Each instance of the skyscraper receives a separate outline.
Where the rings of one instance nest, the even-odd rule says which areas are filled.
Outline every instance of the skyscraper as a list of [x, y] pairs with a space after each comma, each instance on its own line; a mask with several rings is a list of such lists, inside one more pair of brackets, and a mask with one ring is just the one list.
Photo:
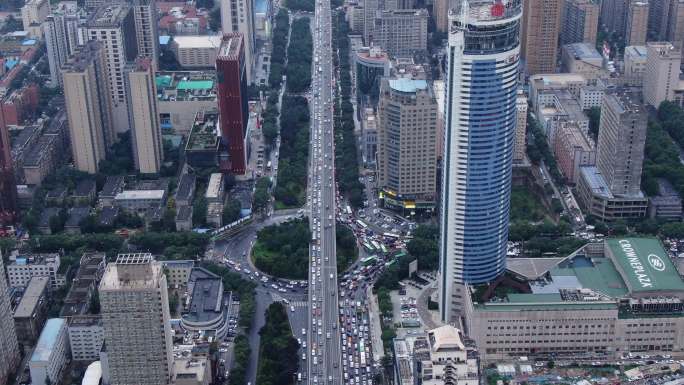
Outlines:
[[674, 96], [674, 90], [677, 86], [679, 82], [679, 75], [682, 55], [680, 49], [668, 42], [649, 42], [647, 45], [646, 63], [643, 76], [643, 92], [644, 102], [657, 109], [664, 100], [672, 100]]
[[15, 181], [14, 171], [11, 153], [11, 143], [4, 113], [2, 108], [0, 108], [0, 224], [13, 224], [17, 213], [17, 193]]
[[561, 44], [582, 43], [588, 43], [595, 44], [597, 36], [599, 13], [599, 6], [597, 2], [593, 0], [566, 0], [564, 3], [561, 37]]
[[108, 263], [99, 287], [99, 292], [108, 370], [111, 385], [166, 385], [170, 381], [173, 365], [170, 317], [166, 279], [161, 263], [154, 260], [150, 253], [136, 253], [132, 254], [120, 254], [115, 263]]
[[522, 11], [522, 0], [512, 0], [505, 4], [497, 0], [465, 1], [451, 11], [447, 53], [446, 113], [442, 187], [440, 254], [440, 310], [443, 321], [451, 321], [462, 313], [463, 284], [485, 283], [495, 279], [504, 271], [507, 246], [510, 199], [512, 156], [516, 123], [516, 100], [520, 51], [520, 26]]
[[50, 87], [62, 86], [61, 72], [61, 68], [68, 58], [75, 53], [79, 42], [78, 40], [79, 16], [67, 7], [60, 3], [58, 8], [51, 13], [43, 24], [43, 31], [45, 38], [50, 74]]
[[381, 47], [393, 57], [408, 57], [417, 52], [423, 52], [427, 50], [428, 30], [428, 20], [429, 16], [427, 10], [423, 9], [401, 9], [399, 10], [386, 10], [376, 12], [373, 43]]
[[543, 73], [551, 73], [556, 72], [556, 61], [562, 9], [562, 0], [525, 0], [524, 7], [521, 36], [520, 37], [521, 45], [521, 54], [525, 63], [525, 70], [528, 75]]
[[98, 8], [90, 17], [86, 26], [86, 39], [100, 41], [103, 45], [107, 66], [112, 102], [114, 128], [117, 133], [129, 131], [128, 124], [127, 101], [125, 89], [124, 72], [127, 63], [134, 60], [138, 55], [138, 50], [134, 14], [130, 6], [120, 3]]
[[0, 385], [8, 384], [8, 378], [10, 374], [16, 371], [20, 361], [19, 347], [12, 314], [10, 306], [10, 302], [3, 261], [2, 254], [0, 251]]
[[112, 144], [114, 137], [112, 123], [112, 115], [109, 85], [105, 62], [103, 44], [97, 41], [89, 41], [77, 51], [63, 67], [62, 72], [66, 108], [68, 120], [73, 160], [76, 170], [92, 173], [97, 173], [99, 162], [104, 158], [108, 146]]
[[378, 147], [377, 154], [378, 184], [385, 197], [384, 202], [385, 206], [401, 210], [406, 214], [419, 210], [430, 210], [435, 206], [437, 159], [437, 155], [434, 150], [436, 145], [437, 117], [437, 101], [433, 91], [427, 81], [408, 78], [384, 78], [381, 82], [378, 108], [377, 143]]
[[128, 68], [126, 79], [128, 101], [129, 122], [132, 132], [131, 132], [133, 151], [136, 169], [145, 174], [155, 174], [160, 171], [163, 155], [160, 124], [158, 120], [157, 97], [153, 59], [148, 57], [140, 57]]
[[637, 94], [619, 90], [618, 91], [604, 96], [602, 105], [597, 146], [597, 158], [596, 165], [612, 194], [618, 196], [641, 196], [640, 187], [646, 137], [648, 115]]
[[626, 45], [644, 45], [646, 42], [648, 25], [649, 9], [649, 2], [640, 0], [638, 1], [631, 1], [628, 7], [625, 30], [625, 41]]
[[245, 141], [249, 115], [249, 110], [247, 96], [247, 77], [245, 57], [245, 41], [241, 33], [224, 34], [216, 61], [221, 132], [223, 143], [227, 147], [229, 159], [229, 166], [225, 157], [220, 157], [220, 167], [224, 170], [240, 176], [246, 172], [246, 146]]
[[133, 12], [137, 44], [138, 55], [152, 59], [154, 63], [157, 63], [159, 50], [158, 45], [159, 43], [156, 0], [133, 0], [130, 2]]
[[220, 0], [221, 20], [222, 34], [232, 34], [238, 32], [243, 35], [244, 53], [244, 59], [246, 68], [247, 84], [252, 83], [253, 79], [252, 73], [254, 65], [256, 50], [254, 26], [253, 0]]
[[614, 34], [619, 37], [623, 37], [625, 30], [627, 10], [629, 0], [604, 0], [601, 2], [600, 21], [606, 32], [610, 34]]

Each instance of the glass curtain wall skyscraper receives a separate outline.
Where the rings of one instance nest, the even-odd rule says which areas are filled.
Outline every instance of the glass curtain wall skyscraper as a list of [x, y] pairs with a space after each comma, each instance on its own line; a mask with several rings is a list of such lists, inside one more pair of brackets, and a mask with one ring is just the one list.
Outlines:
[[457, 4], [449, 13], [448, 59], [445, 109], [446, 117], [441, 218], [440, 259], [440, 308], [442, 321], [449, 322], [459, 317], [463, 312], [464, 284], [487, 283], [504, 272], [509, 220], [512, 156], [516, 122], [516, 96], [520, 55], [520, 22], [522, 11], [522, 0], [486, 0], [464, 1]]

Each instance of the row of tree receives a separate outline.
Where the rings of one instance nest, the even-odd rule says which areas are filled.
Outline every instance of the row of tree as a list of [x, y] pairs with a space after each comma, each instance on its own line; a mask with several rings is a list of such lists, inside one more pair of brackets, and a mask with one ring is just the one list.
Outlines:
[[234, 342], [233, 357], [234, 355], [233, 366], [230, 370], [230, 375], [228, 385], [242, 385], [247, 383], [246, 377], [251, 353], [251, 350], [248, 339], [245, 335], [241, 334], [235, 338]]
[[270, 60], [269, 77], [269, 84], [273, 90], [280, 88], [282, 81], [282, 77], [285, 72], [286, 49], [287, 47], [288, 34], [290, 26], [289, 15], [286, 9], [280, 9], [275, 19], [275, 26], [272, 33], [272, 48]]
[[[664, 101], [659, 107], [656, 119], [649, 121], [646, 142], [644, 151], [645, 155], [641, 185], [645, 193], [650, 196], [657, 195], [658, 191], [657, 178], [663, 178], [670, 182], [680, 195], [684, 197], [684, 167], [680, 160], [680, 150], [684, 143], [684, 122], [680, 121], [684, 118], [684, 111], [674, 103]], [[675, 144], [675, 140], [679, 145]]]
[[275, 302], [268, 307], [265, 314], [265, 324], [259, 332], [260, 336], [260, 349], [259, 362], [256, 383], [262, 385], [287, 385], [296, 383], [295, 373], [299, 370], [299, 344], [292, 334], [285, 307], [279, 302]]
[[558, 169], [556, 161], [547, 141], [547, 137], [538, 121], [530, 114], [528, 114], [527, 125], [528, 136], [532, 140], [528, 140], [527, 149], [527, 154], [531, 162], [538, 165], [542, 159], [543, 160], [549, 171], [553, 179], [558, 183], [563, 184], [563, 177]]
[[276, 277], [294, 279], [306, 279], [308, 274], [309, 252], [309, 244], [311, 237], [308, 219], [294, 219], [281, 224], [268, 226], [259, 231], [257, 235], [257, 242], [253, 250], [254, 264], [258, 269]]
[[225, 290], [230, 291], [239, 298], [240, 304], [240, 309], [238, 323], [243, 328], [249, 329], [253, 322], [256, 305], [255, 298], [255, 291], [256, 285], [254, 282], [243, 279], [241, 275], [228, 269], [223, 266], [210, 262], [204, 261], [201, 266], [222, 278], [223, 283]]
[[358, 249], [355, 236], [349, 227], [337, 221], [336, 231], [337, 268], [338, 272], [344, 272], [358, 257]]
[[351, 94], [351, 82], [349, 56], [349, 29], [344, 12], [338, 11], [335, 16], [333, 26], [333, 51], [338, 54], [333, 56], [333, 61], [339, 72], [339, 92], [335, 101], [335, 116], [334, 121], [335, 135], [336, 175], [340, 192], [349, 200], [350, 206], [357, 209], [361, 207], [364, 199], [363, 186], [359, 179], [359, 165], [356, 138], [354, 134], [354, 109], [350, 100]]
[[312, 37], [309, 18], [299, 18], [292, 23], [290, 41], [287, 52], [287, 66], [286, 70], [287, 78], [287, 91], [295, 93], [299, 93], [303, 92], [311, 86], [311, 68], [313, 49]]
[[307, 180], [308, 159], [309, 147], [309, 136], [310, 114], [306, 97], [285, 95], [282, 100], [281, 110], [288, 112], [282, 115], [280, 120], [281, 130], [281, 140], [279, 157], [278, 180], [274, 193], [275, 200], [285, 207], [298, 207], [304, 205]]
[[165, 259], [201, 259], [204, 255], [207, 246], [209, 242], [209, 235], [192, 232], [151, 232], [139, 232], [130, 237], [129, 244], [141, 251], [145, 251], [157, 255], [163, 255]]
[[314, 0], [286, 0], [285, 5], [288, 8], [293, 11], [313, 12], [315, 7]]

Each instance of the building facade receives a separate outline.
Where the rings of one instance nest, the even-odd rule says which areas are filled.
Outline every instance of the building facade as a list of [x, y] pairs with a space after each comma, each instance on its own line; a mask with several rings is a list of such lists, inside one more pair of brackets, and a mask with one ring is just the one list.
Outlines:
[[32, 383], [39, 384], [56, 384], [60, 382], [63, 369], [66, 367], [69, 350], [67, 334], [66, 320], [59, 318], [52, 318], [47, 321], [29, 361], [29, 366]]
[[151, 59], [155, 63], [157, 63], [159, 54], [158, 11], [155, 0], [133, 0], [130, 3], [132, 9], [135, 27], [135, 32], [137, 48], [137, 55]]
[[10, 263], [7, 267], [7, 275], [10, 287], [26, 287], [29, 283], [32, 277], [48, 277], [50, 282], [50, 289], [56, 289], [64, 285], [64, 277], [58, 273], [60, 265], [60, 257], [59, 253], [40, 254], [20, 254], [17, 251], [10, 256]]
[[45, 40], [47, 55], [50, 72], [50, 86], [54, 87], [63, 86], [60, 69], [70, 56], [74, 54], [79, 44], [79, 29], [80, 19], [78, 14], [69, 12], [68, 7], [62, 7], [55, 10], [48, 16], [42, 26]]
[[64, 81], [64, 91], [69, 128], [73, 161], [77, 170], [93, 174], [99, 170], [99, 162], [105, 158], [106, 150], [114, 141], [114, 133], [111, 98], [106, 66], [104, 48], [101, 42], [91, 41], [81, 47], [73, 57], [62, 67], [62, 77]]
[[19, 343], [25, 347], [33, 346], [38, 338], [45, 322], [47, 318], [48, 306], [48, 298], [49, 278], [36, 276], [31, 278], [28, 285], [25, 290], [21, 300], [14, 312], [14, 321], [16, 333]]
[[206, 69], [215, 68], [218, 49], [221, 44], [221, 36], [217, 35], [189, 35], [185, 36], [174, 36], [170, 43], [170, 47], [182, 69]]
[[146, 57], [139, 57], [133, 65], [129, 67], [126, 75], [127, 95], [129, 102], [129, 124], [131, 128], [132, 144], [136, 170], [144, 174], [158, 174], [161, 168], [163, 159], [163, 150], [160, 125], [159, 124], [159, 113], [157, 107], [157, 93], [153, 59]]
[[83, 361], [92, 362], [100, 359], [100, 354], [104, 341], [104, 330], [100, 316], [79, 316], [69, 317], [68, 322], [68, 336], [71, 352], [71, 358], [75, 361]]
[[140, 253], [136, 254], [120, 254], [115, 262], [108, 264], [99, 288], [101, 308], [110, 384], [115, 385], [138, 384], [165, 385], [169, 383], [172, 373], [172, 351], [169, 308], [166, 279], [160, 262], [155, 261], [150, 254]]
[[528, 109], [528, 98], [522, 91], [518, 91], [516, 99], [516, 117], [515, 140], [513, 154], [513, 162], [521, 162], [525, 160], [526, 146], [526, 133]]
[[648, 1], [638, 0], [640, 1], [631, 1], [628, 6], [626, 19], [625, 32], [625, 41], [626, 45], [644, 45], [646, 42], [648, 27], [649, 5]]
[[222, 40], [216, 62], [218, 76], [219, 114], [222, 139], [227, 150], [228, 160], [221, 155], [219, 161], [221, 169], [229, 171], [234, 174], [239, 175], [245, 174], [247, 165], [247, 130], [249, 115], [249, 109], [247, 97], [247, 86], [248, 82], [247, 65], [245, 53], [245, 40], [239, 32], [230, 34], [225, 34]]
[[381, 80], [377, 130], [378, 139], [377, 156], [378, 186], [383, 193], [383, 202], [385, 206], [400, 210], [407, 214], [414, 211], [432, 210], [435, 206], [436, 188], [437, 157], [434, 151], [436, 141], [437, 117], [437, 102], [433, 91], [427, 81], [407, 78], [386, 78]]
[[50, 11], [50, 0], [27, 0], [21, 10], [21, 14], [24, 31], [27, 31], [31, 37], [42, 38], [41, 24], [45, 21]]
[[563, 6], [563, 15], [562, 28], [560, 38], [562, 45], [574, 43], [589, 43], [595, 46], [598, 31], [599, 15], [599, 3], [593, 0], [566, 0]]
[[530, 0], [524, 2], [524, 9], [522, 19], [522, 30], [520, 35], [521, 45], [521, 55], [524, 61], [526, 74], [531, 75], [542, 73], [551, 73], [556, 72], [556, 59], [558, 52], [558, 38], [560, 31], [560, 27], [562, 8], [562, 0]]
[[646, 63], [644, 68], [643, 81], [643, 92], [644, 102], [657, 109], [664, 100], [673, 100], [675, 88], [679, 85], [679, 74], [682, 54], [680, 49], [668, 42], [649, 42], [646, 46]]
[[8, 384], [8, 380], [15, 371], [20, 362], [20, 356], [18, 342], [14, 323], [12, 319], [12, 314], [9, 293], [6, 279], [5, 279], [3, 258], [0, 251], [0, 272], [4, 272], [0, 276], [0, 385]]
[[417, 52], [423, 52], [427, 50], [427, 28], [429, 15], [426, 9], [408, 9], [406, 10], [390, 10], [378, 11], [375, 18], [374, 35], [373, 41], [375, 45], [379, 46], [386, 50], [390, 56], [397, 57], [405, 57], [410, 56]]
[[254, 80], [253, 71], [255, 62], [256, 48], [254, 23], [254, 0], [220, 0], [221, 20], [221, 27], [223, 35], [233, 35], [237, 33], [241, 34], [243, 39], [244, 63], [247, 84], [251, 84]]
[[581, 166], [586, 166], [595, 165], [596, 159], [596, 151], [592, 143], [585, 135], [583, 131], [576, 122], [565, 122], [561, 124], [554, 141], [553, 150], [559, 169], [569, 184], [576, 184], [579, 178], [579, 171]]
[[[470, 2], [467, 9], [454, 9], [450, 14], [450, 29], [447, 53], [447, 66], [445, 144], [443, 164], [440, 251], [440, 279], [439, 292], [441, 317], [447, 323], [461, 314], [463, 284], [487, 282], [496, 278], [504, 271], [507, 246], [513, 145], [516, 122], [516, 104], [520, 47], [520, 21], [522, 14], [522, 1], [511, 1], [505, 6], [495, 1]], [[483, 29], [487, 31], [487, 37], [480, 37]]]
[[5, 123], [5, 114], [2, 108], [0, 108], [0, 224], [13, 224], [18, 209], [17, 202], [17, 192], [15, 180], [15, 175], [12, 157], [12, 145], [10, 140], [9, 131]]

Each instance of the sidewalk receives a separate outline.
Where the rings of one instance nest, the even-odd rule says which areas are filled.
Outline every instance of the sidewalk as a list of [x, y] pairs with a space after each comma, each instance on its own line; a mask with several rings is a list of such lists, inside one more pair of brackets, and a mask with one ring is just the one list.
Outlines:
[[381, 338], [382, 332], [380, 321], [380, 312], [377, 297], [372, 294], [372, 285], [367, 288], [366, 294], [367, 296], [367, 302], [369, 305], [369, 311], [370, 337], [372, 342], [373, 356], [374, 363], [379, 363], [384, 357], [384, 352], [383, 343]]

